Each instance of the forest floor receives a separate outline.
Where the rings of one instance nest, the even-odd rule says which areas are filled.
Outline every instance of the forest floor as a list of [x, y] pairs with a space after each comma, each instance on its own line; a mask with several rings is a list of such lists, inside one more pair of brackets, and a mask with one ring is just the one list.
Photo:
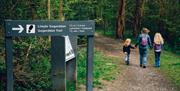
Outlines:
[[99, 51], [103, 51], [106, 55], [117, 57], [119, 57], [119, 60], [117, 60], [117, 65], [120, 65], [117, 67], [120, 67], [120, 72], [115, 80], [111, 81], [103, 81], [103, 85], [102, 88], [94, 88], [94, 91], [176, 91], [171, 82], [167, 80], [165, 76], [158, 70], [157, 69], [159, 68], [154, 68], [152, 64], [148, 63], [148, 64], [147, 68], [141, 68], [139, 65], [139, 55], [138, 48], [131, 51], [130, 60], [130, 65], [128, 66], [124, 64], [123, 58], [124, 56], [122, 50], [122, 42], [119, 42], [121, 41], [110, 38], [109, 38], [96, 34], [95, 39], [95, 46]]

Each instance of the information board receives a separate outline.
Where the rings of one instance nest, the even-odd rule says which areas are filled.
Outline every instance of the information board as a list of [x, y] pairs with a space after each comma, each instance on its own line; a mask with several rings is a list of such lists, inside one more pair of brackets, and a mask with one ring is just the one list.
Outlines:
[[6, 31], [6, 36], [51, 36], [68, 35], [92, 35], [94, 34], [95, 24], [94, 26], [94, 21], [55, 21], [35, 20], [7, 20], [5, 21]]

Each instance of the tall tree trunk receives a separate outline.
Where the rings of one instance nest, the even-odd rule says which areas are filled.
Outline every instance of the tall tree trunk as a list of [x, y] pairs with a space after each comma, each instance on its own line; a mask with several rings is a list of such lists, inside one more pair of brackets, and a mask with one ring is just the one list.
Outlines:
[[32, 1], [28, 2], [30, 3], [31, 12], [30, 10], [31, 14], [32, 21], [33, 19], [34, 21], [36, 17], [35, 10], [36, 7], [34, 2]]
[[119, 0], [119, 6], [118, 15], [117, 24], [116, 28], [117, 26], [116, 31], [116, 38], [122, 39], [123, 38], [123, 34], [125, 29], [125, 0]]
[[140, 30], [141, 26], [141, 22], [143, 17], [144, 11], [144, 6], [145, 0], [136, 0], [136, 5], [134, 17], [134, 22], [133, 26], [134, 26], [133, 32], [133, 36], [137, 37], [138, 34]]
[[[48, 14], [48, 20], [50, 20], [51, 16], [51, 12], [50, 14], [51, 9], [50, 4], [50, 0], [48, 0], [47, 4]], [[51, 36], [48, 36], [49, 41], [51, 41]]]
[[64, 21], [63, 10], [63, 0], [60, 0], [59, 7], [59, 19], [62, 21]]
[[158, 20], [157, 19], [158, 28], [158, 32], [160, 32], [165, 40], [166, 40], [170, 43], [172, 44], [171, 38], [172, 39], [170, 36], [169, 38], [170, 34], [169, 36], [165, 30], [165, 21], [164, 23], [163, 19], [165, 15], [165, 0], [158, 0], [159, 8], [159, 16], [160, 16]]
[[50, 8], [51, 10], [50, 4], [50, 0], [48, 0], [47, 6], [48, 10], [48, 19], [49, 21], [51, 16], [50, 11], [51, 11]]
[[162, 33], [164, 30], [164, 23], [162, 19], [163, 19], [165, 12], [165, 5], [163, 4], [165, 4], [164, 0], [158, 0], [159, 5], [160, 9], [159, 7], [159, 13], [160, 19], [159, 17], [158, 24], [159, 28], [158, 31]]

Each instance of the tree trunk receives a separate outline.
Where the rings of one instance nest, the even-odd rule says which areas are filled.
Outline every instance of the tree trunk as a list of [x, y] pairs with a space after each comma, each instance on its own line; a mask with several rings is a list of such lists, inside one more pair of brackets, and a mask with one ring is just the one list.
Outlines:
[[48, 0], [47, 6], [48, 8], [48, 20], [50, 20], [51, 15], [50, 14], [50, 10], [51, 12], [50, 7], [51, 9], [50, 4], [50, 0]]
[[123, 39], [123, 35], [125, 28], [125, 0], [119, 0], [119, 6], [118, 15], [117, 24], [116, 28], [117, 26], [116, 33], [116, 38]]
[[159, 16], [160, 16], [158, 20], [158, 33], [159, 31], [162, 35], [162, 36], [166, 38], [165, 33], [164, 25], [163, 18], [165, 14], [165, 4], [164, 0], [158, 0], [159, 6], [160, 7], [159, 10]]
[[163, 32], [164, 30], [164, 23], [162, 19], [163, 19], [165, 12], [165, 8], [164, 1], [162, 0], [158, 0], [159, 5], [160, 9], [159, 7], [159, 13], [160, 19], [159, 17], [158, 23], [159, 29], [158, 30], [159, 32]]
[[159, 16], [160, 16], [158, 20], [157, 19], [158, 28], [158, 32], [160, 32], [165, 40], [166, 40], [170, 43], [172, 43], [171, 39], [173, 38], [169, 37], [171, 35], [167, 34], [167, 32], [165, 30], [165, 21], [164, 23], [163, 19], [165, 15], [165, 0], [158, 0], [159, 8]]
[[137, 37], [137, 36], [140, 31], [142, 18], [143, 18], [144, 10], [144, 6], [145, 0], [136, 0], [136, 5], [134, 17], [134, 22], [133, 26], [134, 26], [133, 32], [133, 36], [136, 37]]
[[59, 19], [62, 21], [64, 21], [63, 10], [63, 0], [60, 0], [59, 7]]
[[32, 21], [33, 19], [34, 21], [36, 17], [35, 10], [36, 7], [34, 2], [32, 1], [28, 2], [30, 3], [31, 12], [30, 10], [31, 14]]
[[[48, 20], [50, 20], [51, 16], [51, 12], [50, 14], [51, 9], [50, 4], [50, 0], [48, 0], [47, 4], [48, 14]], [[49, 41], [51, 41], [51, 36], [48, 36]]]

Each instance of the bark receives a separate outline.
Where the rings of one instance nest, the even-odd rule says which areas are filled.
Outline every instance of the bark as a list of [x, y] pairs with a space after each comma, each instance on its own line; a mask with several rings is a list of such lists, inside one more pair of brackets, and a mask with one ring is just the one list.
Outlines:
[[[47, 4], [48, 12], [48, 20], [50, 20], [51, 16], [51, 12], [50, 14], [51, 9], [50, 4], [50, 0], [48, 0]], [[49, 41], [51, 41], [51, 36], [48, 36]]]
[[174, 41], [172, 41], [174, 36], [172, 32], [169, 31], [169, 32], [166, 31], [165, 26], [165, 21], [163, 19], [165, 18], [166, 12], [165, 5], [166, 7], [165, 2], [167, 1], [163, 0], [158, 0], [159, 8], [159, 19], [157, 21], [158, 28], [158, 32], [160, 32], [162, 36], [168, 43], [169, 44], [172, 46], [174, 45]]
[[159, 11], [159, 15], [160, 17], [158, 21], [159, 30], [157, 31], [162, 32], [164, 31], [164, 24], [162, 19], [163, 19], [165, 12], [165, 8], [164, 1], [162, 0], [158, 0], [159, 4], [159, 8], [160, 6]]
[[64, 21], [63, 10], [63, 0], [60, 0], [59, 7], [59, 19], [62, 21]]
[[49, 21], [51, 16], [50, 13], [50, 7], [51, 9], [50, 4], [50, 0], [48, 0], [47, 6], [48, 8], [48, 19]]
[[119, 7], [118, 14], [117, 25], [116, 34], [116, 38], [123, 39], [123, 35], [125, 28], [125, 0], [119, 0]]
[[134, 17], [134, 22], [133, 26], [134, 26], [133, 32], [133, 36], [137, 37], [139, 32], [140, 32], [141, 27], [141, 23], [143, 16], [144, 12], [144, 8], [145, 0], [136, 0], [136, 5]]
[[36, 16], [35, 11], [35, 7], [36, 7], [34, 3], [32, 2], [34, 1], [30, 1], [30, 6], [31, 10], [32, 20], [35, 20]]
[[171, 41], [169, 39], [171, 38], [168, 38], [168, 36], [165, 30], [165, 24], [163, 20], [165, 13], [165, 1], [163, 0], [158, 0], [159, 6], [160, 7], [159, 10], [159, 17], [160, 15], [158, 22], [158, 32], [160, 32], [165, 39], [169, 41]]

